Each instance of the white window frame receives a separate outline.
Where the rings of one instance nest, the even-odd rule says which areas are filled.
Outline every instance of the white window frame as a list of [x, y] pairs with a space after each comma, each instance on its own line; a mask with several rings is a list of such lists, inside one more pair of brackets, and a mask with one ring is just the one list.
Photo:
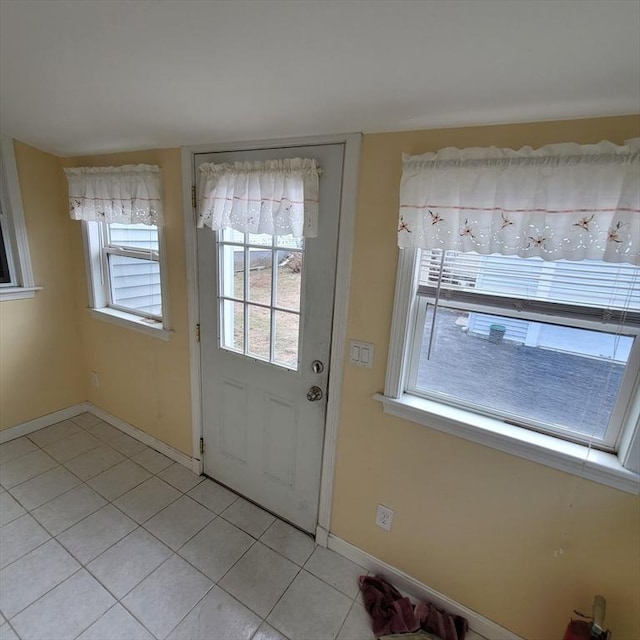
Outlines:
[[30, 253], [15, 155], [13, 139], [6, 136], [0, 136], [0, 203], [2, 212], [0, 217], [7, 260], [10, 276], [10, 282], [0, 284], [0, 301], [30, 298], [43, 288], [36, 285], [32, 268]]
[[[162, 226], [158, 227], [159, 250], [152, 252], [130, 248], [109, 245], [107, 223], [81, 221], [82, 225], [89, 292], [89, 311], [95, 318], [133, 329], [167, 341], [171, 334], [169, 320], [168, 277], [164, 236]], [[109, 255], [121, 255], [129, 257], [157, 260], [160, 266], [160, 273], [162, 304], [162, 316], [140, 314], [126, 308], [117, 305], [112, 302], [109, 262]]]
[[386, 413], [441, 431], [635, 494], [640, 494], [640, 363], [637, 349], [633, 349], [627, 368], [632, 374], [626, 376], [625, 382], [632, 390], [627, 389], [630, 399], [621, 421], [623, 425], [616, 454], [508, 423], [498, 417], [482, 415], [459, 406], [454, 406], [405, 392], [412, 355], [412, 342], [418, 313], [418, 277], [420, 265], [420, 249], [401, 249], [398, 266], [394, 307], [384, 394], [376, 394], [375, 398], [381, 401]]

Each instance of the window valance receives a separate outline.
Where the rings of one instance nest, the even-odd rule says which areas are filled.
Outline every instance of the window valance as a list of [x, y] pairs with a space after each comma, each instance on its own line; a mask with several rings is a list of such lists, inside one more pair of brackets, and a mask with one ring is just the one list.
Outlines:
[[126, 224], [160, 225], [162, 218], [161, 185], [160, 167], [141, 164], [115, 167], [86, 167], [65, 169], [69, 187], [69, 195], [70, 215], [72, 219], [79, 220]]
[[214, 230], [229, 228], [242, 232], [255, 234], [290, 235], [297, 237], [317, 237], [318, 223], [319, 169], [314, 159], [293, 158], [289, 159], [227, 164], [207, 163], [200, 165], [199, 196], [199, 216], [198, 227], [208, 226]]
[[447, 149], [418, 156], [404, 156], [400, 195], [398, 246], [477, 252], [481, 254], [495, 253], [525, 257], [538, 256], [546, 260], [574, 260], [593, 259], [640, 264], [640, 139], [634, 139], [621, 146], [604, 141], [595, 145], [561, 144], [549, 145], [535, 150], [527, 146], [519, 150], [492, 148]]

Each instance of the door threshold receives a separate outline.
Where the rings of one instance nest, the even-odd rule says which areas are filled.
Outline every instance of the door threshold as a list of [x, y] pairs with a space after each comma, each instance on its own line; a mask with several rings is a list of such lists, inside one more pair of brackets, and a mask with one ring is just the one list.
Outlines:
[[203, 472], [202, 475], [207, 478], [243, 499], [275, 517], [279, 520], [291, 526], [311, 538], [315, 541], [315, 534], [308, 531], [295, 524], [278, 514], [272, 511], [255, 501], [222, 482], [211, 476], [210, 476]]

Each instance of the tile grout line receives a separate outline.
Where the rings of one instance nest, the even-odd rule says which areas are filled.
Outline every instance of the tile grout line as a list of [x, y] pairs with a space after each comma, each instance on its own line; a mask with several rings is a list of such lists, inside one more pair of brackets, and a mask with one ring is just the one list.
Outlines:
[[[194, 498], [188, 495], [189, 492], [206, 480], [210, 480], [215, 483], [215, 480], [211, 479], [206, 476], [199, 476], [203, 479], [185, 491], [168, 482], [158, 475], [175, 464], [172, 460], [170, 464], [154, 473], [142, 465], [138, 465], [151, 474], [150, 477], [137, 484], [112, 500], [106, 498], [96, 491], [102, 498], [106, 500], [107, 504], [94, 511], [55, 536], [51, 535], [49, 531], [45, 528], [50, 537], [50, 539], [21, 556], [8, 565], [9, 566], [29, 553], [39, 548], [51, 540], [55, 540], [72, 557], [80, 564], [80, 568], [75, 571], [49, 590], [12, 617], [14, 617], [42, 598], [58, 586], [83, 569], [103, 587], [109, 595], [114, 598], [116, 602], [99, 617], [98, 620], [115, 606], [119, 604], [154, 637], [156, 637], [121, 601], [150, 576], [174, 556], [178, 556], [190, 566], [212, 583], [210, 587], [203, 595], [185, 614], [171, 630], [166, 636], [170, 635], [175, 629], [211, 591], [215, 585], [229, 596], [239, 603], [258, 617], [262, 621], [252, 636], [252, 639], [263, 624], [268, 624], [267, 619], [282, 599], [301, 572], [305, 571], [310, 575], [318, 579], [332, 589], [351, 600], [351, 604], [347, 613], [338, 631], [338, 636], [342, 629], [350, 612], [357, 600], [358, 594], [354, 597], [347, 596], [343, 592], [308, 570], [306, 566], [318, 547], [314, 544], [314, 548], [302, 565], [288, 558], [278, 551], [265, 544], [261, 539], [272, 526], [279, 520], [285, 522], [275, 516], [274, 520], [257, 538], [226, 518], [223, 513], [227, 511], [241, 496], [231, 489], [231, 491], [237, 497], [218, 514]], [[296, 566], [297, 570], [294, 576], [275, 603], [264, 617], [260, 615], [221, 586], [220, 583], [236, 566], [255, 545], [258, 541], [259, 542], [282, 558], [290, 562]], [[128, 536], [134, 533], [141, 528], [150, 535], [171, 551], [169, 557], [165, 560], [120, 598], [116, 596], [88, 569], [86, 565], [94, 561]], [[197, 567], [180, 555], [179, 551], [185, 546], [204, 529], [215, 521], [218, 517], [222, 518], [227, 523], [239, 529], [251, 537], [253, 541], [249, 547], [218, 580], [212, 580]], [[135, 523], [136, 527], [121, 538], [113, 543], [94, 558], [90, 560], [85, 564], [73, 555], [56, 537], [61, 535], [77, 524], [101, 510], [107, 505], [111, 505]], [[214, 515], [214, 518], [199, 529], [181, 545], [178, 549], [174, 550], [143, 525], [184, 496], [187, 496], [197, 504]], [[139, 523], [119, 508], [114, 502], [153, 477], [157, 477], [170, 486], [179, 491], [180, 495], [178, 497], [141, 523]], [[8, 491], [11, 495], [29, 515], [36, 509], [77, 488], [83, 484], [95, 491], [86, 481], [92, 478], [85, 480], [81, 478], [65, 466], [65, 464], [82, 456], [90, 453], [100, 446], [105, 445], [116, 451], [125, 457], [125, 459], [132, 460], [134, 464], [139, 464], [131, 459], [146, 450], [150, 450], [166, 457], [162, 453], [143, 443], [140, 443], [146, 448], [129, 455], [125, 454], [111, 446], [108, 441], [103, 440], [88, 431], [88, 428], [71, 421], [77, 426], [85, 432], [94, 437], [98, 440], [100, 444], [93, 448], [80, 454], [64, 463], [59, 462], [51, 456], [41, 447], [26, 436], [25, 437], [40, 450], [53, 459], [58, 464], [54, 468], [62, 467], [79, 480], [81, 484], [66, 491], [30, 511], [28, 510]], [[49, 469], [23, 482], [27, 482], [46, 473], [53, 469]], [[103, 473], [122, 463], [121, 461], [100, 472]], [[79, 633], [77, 637], [97, 621], [94, 621]], [[95, 426], [105, 421], [99, 420], [90, 426]], [[62, 437], [58, 442], [67, 439]], [[35, 518], [34, 518], [38, 524], [43, 525]], [[29, 452], [23, 455], [27, 455], [34, 452]], [[97, 474], [91, 477], [96, 477], [101, 474]], [[18, 456], [16, 459], [24, 456]], [[78, 434], [74, 434], [68, 438]], [[222, 486], [217, 483], [218, 486]], [[229, 488], [223, 487], [229, 490]]]

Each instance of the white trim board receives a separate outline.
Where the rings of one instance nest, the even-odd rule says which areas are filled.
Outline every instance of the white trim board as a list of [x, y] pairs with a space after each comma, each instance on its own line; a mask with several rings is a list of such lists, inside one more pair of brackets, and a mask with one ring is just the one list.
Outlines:
[[202, 472], [199, 460], [190, 457], [151, 435], [137, 428], [123, 420], [89, 402], [83, 402], [67, 408], [0, 431], [0, 444], [16, 439], [57, 423], [74, 417], [83, 413], [88, 412], [92, 414], [126, 434], [188, 468], [200, 476]]
[[192, 452], [193, 458], [198, 460], [202, 472], [204, 462], [200, 453], [200, 441], [203, 431], [202, 420], [200, 350], [197, 327], [199, 323], [199, 295], [197, 271], [198, 258], [197, 254], [196, 219], [196, 211], [192, 204], [192, 189], [195, 185], [194, 150], [187, 148], [181, 148], [181, 155], [184, 219], [184, 228], [187, 286], [189, 349], [191, 406], [192, 422], [191, 428], [192, 434]]
[[456, 614], [462, 616], [468, 620], [470, 629], [484, 637], [494, 640], [523, 640], [521, 637], [472, 610], [431, 588], [398, 569], [384, 562], [346, 541], [330, 533], [328, 539], [328, 547], [342, 556], [356, 563], [372, 573], [382, 576], [400, 590], [420, 601], [430, 602], [452, 614]]
[[94, 415], [130, 436], [164, 455], [188, 468], [200, 476], [198, 461], [193, 459], [155, 437], [131, 425], [125, 421], [90, 403], [87, 403], [89, 407], [87, 410]]
[[92, 404], [83, 402], [49, 414], [39, 417], [0, 431], [0, 444], [16, 439], [57, 423], [71, 418], [83, 413], [91, 410]]
[[194, 161], [195, 154], [256, 149], [337, 144], [345, 144], [335, 289], [329, 383], [327, 391], [327, 401], [320, 489], [318, 524], [316, 530], [316, 543], [326, 548], [330, 525], [338, 431], [340, 414], [347, 328], [352, 251], [355, 233], [356, 206], [362, 133], [347, 134], [202, 145], [182, 148], [182, 167], [185, 245], [186, 251], [191, 384], [193, 456], [202, 471], [203, 462], [200, 458], [199, 443], [202, 433], [200, 346], [197, 341], [196, 326], [199, 322], [199, 312], [197, 268], [196, 213], [192, 206], [191, 189], [195, 182]]

